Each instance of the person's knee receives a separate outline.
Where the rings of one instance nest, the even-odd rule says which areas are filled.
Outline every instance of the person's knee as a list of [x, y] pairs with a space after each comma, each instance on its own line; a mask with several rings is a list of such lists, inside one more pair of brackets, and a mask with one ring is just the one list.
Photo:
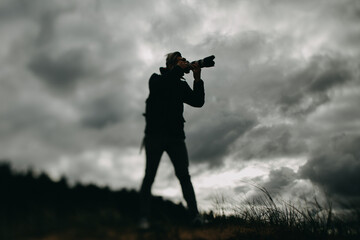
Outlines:
[[180, 171], [176, 172], [176, 174], [177, 178], [181, 181], [179, 182], [185, 182], [183, 183], [190, 182], [191, 182], [191, 178], [189, 172], [187, 171]]
[[155, 175], [153, 174], [146, 174], [143, 180], [143, 183], [146, 185], [152, 185], [155, 179]]

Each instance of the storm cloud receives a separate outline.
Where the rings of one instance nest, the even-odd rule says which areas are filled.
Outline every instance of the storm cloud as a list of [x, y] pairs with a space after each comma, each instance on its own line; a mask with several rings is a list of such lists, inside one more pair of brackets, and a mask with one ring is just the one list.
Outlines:
[[79, 49], [66, 52], [57, 58], [53, 59], [48, 56], [44, 55], [35, 56], [29, 63], [29, 69], [41, 80], [51, 88], [55, 90], [64, 91], [68, 91], [74, 89], [78, 80], [82, 78], [85, 78], [89, 71], [86, 69], [85, 58], [85, 51]]
[[202, 127], [189, 132], [189, 150], [191, 159], [195, 162], [206, 163], [214, 167], [222, 164], [222, 160], [230, 153], [233, 146], [237, 139], [252, 128], [257, 122], [253, 119], [249, 119], [230, 116], [225, 116], [218, 119], [207, 119], [207, 121], [201, 121], [199, 125], [203, 126]]
[[294, 74], [285, 85], [286, 87], [282, 90], [280, 98], [278, 102], [282, 111], [288, 114], [292, 114], [296, 116], [300, 116], [307, 115], [316, 110], [317, 108], [331, 100], [331, 99], [328, 93], [331, 89], [342, 85], [353, 78], [351, 69], [347, 61], [342, 59], [341, 56], [321, 55], [319, 56], [315, 56], [311, 59], [306, 67], [298, 73]]
[[314, 150], [309, 160], [300, 170], [300, 174], [302, 178], [307, 178], [324, 188], [329, 195], [336, 195], [342, 197], [342, 199], [357, 199], [358, 202], [360, 198], [360, 187], [356, 183], [360, 181], [360, 148], [359, 150], [360, 139], [359, 135], [344, 135], [333, 137], [330, 141], [326, 141], [315, 149]]
[[239, 152], [238, 157], [245, 159], [263, 158], [262, 159], [278, 157], [288, 157], [300, 155], [304, 152], [307, 151], [307, 147], [306, 143], [297, 137], [292, 135], [291, 126], [283, 124], [279, 124], [274, 126], [260, 126], [251, 130], [238, 142], [237, 149]]

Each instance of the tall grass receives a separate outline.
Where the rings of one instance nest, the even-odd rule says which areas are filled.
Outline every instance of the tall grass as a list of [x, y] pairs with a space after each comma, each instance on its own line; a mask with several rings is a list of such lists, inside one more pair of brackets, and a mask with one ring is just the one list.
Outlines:
[[[215, 216], [225, 218], [226, 212], [232, 212], [228, 217], [258, 228], [268, 227], [282, 231], [306, 234], [313, 236], [324, 237], [333, 237], [343, 239], [343, 237], [351, 239], [359, 239], [360, 233], [360, 210], [355, 208], [346, 213], [338, 213], [333, 209], [333, 205], [329, 199], [326, 203], [321, 203], [315, 198], [311, 201], [304, 201], [304, 204], [300, 204], [296, 205], [290, 202], [275, 199], [268, 190], [261, 186], [254, 185], [262, 194], [258, 197], [250, 200], [246, 200], [240, 203], [233, 202], [229, 204], [224, 197], [216, 198], [215, 205], [220, 205], [215, 208]], [[231, 204], [231, 210], [228, 208]]]

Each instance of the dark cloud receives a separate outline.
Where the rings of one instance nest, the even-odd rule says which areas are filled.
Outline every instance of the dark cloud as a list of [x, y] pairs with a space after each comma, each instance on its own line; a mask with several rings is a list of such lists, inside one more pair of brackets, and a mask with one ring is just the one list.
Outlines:
[[123, 116], [122, 117], [120, 111], [120, 107], [121, 102], [118, 102], [116, 97], [112, 96], [100, 96], [100, 97], [84, 104], [84, 106], [80, 109], [83, 114], [81, 121], [84, 126], [87, 127], [99, 129], [103, 128], [109, 125], [114, 124], [122, 120]]
[[[311, 131], [317, 136], [321, 136], [325, 134], [326, 137], [340, 134], [344, 133], [353, 134], [359, 134], [360, 126], [360, 111], [355, 111], [360, 101], [360, 97], [359, 92], [357, 88], [357, 85], [354, 81], [351, 85], [355, 89], [351, 90], [345, 90], [348, 92], [345, 94], [340, 94], [333, 98], [333, 102], [329, 106], [325, 107], [317, 114], [313, 114], [308, 120], [311, 124]], [[331, 129], [331, 131], [324, 131], [324, 129]]]
[[289, 79], [289, 81], [281, 93], [281, 97], [278, 102], [281, 107], [282, 112], [292, 115], [297, 116], [307, 115], [315, 111], [320, 106], [330, 101], [329, 90], [342, 85], [352, 79], [352, 75], [351, 70], [347, 61], [339, 56], [323, 55], [318, 55], [313, 57], [306, 67]]
[[205, 162], [212, 166], [221, 165], [224, 159], [238, 138], [255, 126], [256, 120], [248, 118], [242, 118], [234, 116], [228, 116], [220, 117], [219, 115], [219, 119], [210, 119], [207, 121], [201, 121], [201, 128], [198, 128], [188, 133], [189, 142], [188, 146], [191, 159], [195, 162]]
[[360, 199], [360, 188], [358, 182], [360, 182], [360, 174], [359, 176], [360, 168], [360, 135], [342, 135], [333, 138], [329, 141], [325, 141], [313, 151], [311, 156], [307, 162], [299, 171], [300, 177], [308, 179], [324, 188], [329, 195], [338, 196], [349, 199], [354, 198]]
[[35, 56], [29, 63], [29, 69], [37, 76], [47, 85], [53, 90], [63, 92], [69, 91], [75, 88], [77, 83], [80, 79], [84, 78], [88, 75], [90, 71], [88, 67], [85, 62], [86, 56], [84, 49], [75, 49], [66, 52], [57, 57], [52, 57], [45, 54], [40, 54]]
[[297, 178], [297, 173], [296, 173], [291, 169], [287, 167], [280, 167], [282, 168], [272, 170], [270, 171], [268, 179], [265, 183], [261, 185], [270, 192], [275, 194], [285, 190], [286, 191], [287, 191]]
[[[282, 167], [278, 168], [275, 168], [269, 171], [267, 178], [259, 177], [255, 177], [248, 181], [244, 181], [245, 185], [239, 186], [234, 188], [234, 192], [238, 194], [242, 194], [246, 193], [247, 196], [245, 200], [264, 199], [265, 196], [263, 190], [267, 191], [268, 195], [269, 193], [272, 198], [284, 198], [289, 192], [292, 198], [301, 196], [301, 193], [296, 185], [297, 183], [298, 175], [293, 169], [286, 167]], [[306, 191], [306, 189], [301, 189], [301, 191]]]
[[246, 133], [240, 140], [237, 145], [238, 155], [241, 159], [250, 159], [259, 158], [263, 159], [281, 157], [287, 157], [300, 155], [307, 150], [306, 143], [297, 137], [293, 135], [292, 130], [292, 126], [284, 124], [280, 124], [273, 126], [259, 126]]

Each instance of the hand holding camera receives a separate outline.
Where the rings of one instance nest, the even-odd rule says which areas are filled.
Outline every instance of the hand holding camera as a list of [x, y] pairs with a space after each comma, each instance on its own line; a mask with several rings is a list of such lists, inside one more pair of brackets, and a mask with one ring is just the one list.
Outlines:
[[201, 68], [198, 62], [193, 62], [195, 63], [191, 63], [190, 66], [190, 67], [193, 72], [194, 80], [197, 81], [201, 80]]

